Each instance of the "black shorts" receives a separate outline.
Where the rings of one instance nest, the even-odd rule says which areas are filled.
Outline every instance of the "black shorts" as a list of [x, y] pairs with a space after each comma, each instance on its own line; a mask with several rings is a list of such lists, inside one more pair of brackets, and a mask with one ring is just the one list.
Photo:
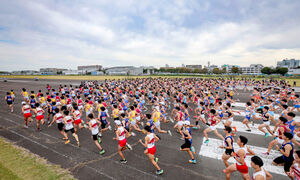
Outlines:
[[10, 105], [12, 104], [12, 101], [7, 101], [7, 104]]
[[75, 131], [73, 127], [72, 129], [66, 130], [67, 129], [63, 130], [67, 133], [69, 131], [73, 132], [72, 133], [72, 134], [76, 132]]
[[225, 152], [226, 155], [230, 155], [231, 157], [231, 154], [235, 151], [232, 149], [226, 149]]
[[284, 170], [285, 172], [289, 172], [290, 170], [290, 168], [293, 163], [294, 158], [288, 161], [285, 161], [283, 158], [283, 156], [282, 156], [275, 158], [273, 161], [274, 163], [279, 164], [284, 164]]
[[113, 119], [115, 120], [113, 121], [118, 120], [119, 120], [119, 117], [117, 117]]
[[97, 135], [92, 135], [92, 137], [94, 141], [98, 140], [98, 135], [96, 134]]
[[103, 123], [101, 123], [101, 129], [104, 129], [105, 128], [107, 124]]
[[64, 125], [63, 123], [57, 123], [57, 126], [60, 132], [61, 130], [62, 132]]
[[181, 146], [181, 149], [190, 148], [191, 148], [191, 144], [190, 141], [186, 140], [185, 139], [185, 143]]

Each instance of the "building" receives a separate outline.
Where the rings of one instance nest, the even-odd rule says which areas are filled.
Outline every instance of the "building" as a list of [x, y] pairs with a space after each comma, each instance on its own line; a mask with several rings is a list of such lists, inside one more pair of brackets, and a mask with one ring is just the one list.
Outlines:
[[216, 65], [210, 65], [208, 68], [209, 73], [210, 72], [213, 71], [214, 68], [218, 68], [218, 66]]
[[286, 67], [290, 69], [294, 69], [298, 67], [299, 65], [300, 67], [300, 60], [290, 59], [284, 59], [284, 60], [277, 62], [277, 67]]
[[263, 74], [261, 72], [261, 70], [265, 67], [261, 64], [252, 64], [248, 67], [241, 67], [240, 69], [242, 72], [242, 74], [255, 75]]
[[51, 68], [40, 68], [40, 74], [43, 75], [52, 75], [63, 74], [63, 71], [66, 71], [67, 69]]
[[97, 71], [101, 71], [102, 70], [102, 66], [100, 65], [88, 65], [86, 66], [78, 66], [77, 69], [78, 70], [80, 74], [85, 74]]
[[77, 70], [65, 70], [67, 71], [63, 71], [63, 75], [79, 75], [79, 71]]
[[111, 75], [138, 75], [143, 74], [143, 69], [144, 69], [143, 67], [139, 67], [138, 69], [138, 67], [130, 66], [118, 66], [114, 67], [108, 68], [106, 70], [106, 74]]
[[186, 65], [186, 68], [195, 69], [202, 69], [202, 65]]
[[289, 69], [287, 74], [290, 75], [300, 75], [300, 69]]
[[12, 75], [39, 75], [40, 74], [39, 71], [29, 70], [22, 70], [20, 71], [12, 71]]
[[235, 67], [239, 68], [239, 69], [241, 68], [237, 65], [233, 65], [225, 64], [222, 66], [221, 65], [221, 69], [225, 69], [226, 71], [226, 73], [231, 73], [232, 68]]

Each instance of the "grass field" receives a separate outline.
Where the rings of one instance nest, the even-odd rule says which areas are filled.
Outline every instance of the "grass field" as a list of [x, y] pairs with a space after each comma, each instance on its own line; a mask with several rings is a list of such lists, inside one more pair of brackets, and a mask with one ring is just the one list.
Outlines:
[[1, 138], [0, 139], [0, 179], [6, 180], [9, 179], [26, 179], [30, 180], [47, 179], [74, 179], [69, 173], [69, 172], [55, 165], [50, 165], [43, 159], [29, 152], [22, 148], [15, 146]]
[[[217, 76], [201, 75], [197, 76], [187, 75], [179, 76], [181, 75], [160, 75], [140, 76], [111, 76], [107, 75], [101, 76], [81, 75], [31, 75], [0, 75], [0, 78], [16, 78], [31, 79], [35, 78], [44, 79], [66, 80], [102, 80], [109, 79], [107, 80], [118, 79], [123, 79], [142, 78], [169, 78], [189, 78], [193, 77], [206, 78], [204, 79], [210, 78], [214, 79], [215, 78], [222, 78], [220, 77], [227, 78], [231, 76]], [[292, 86], [295, 80], [298, 87], [300, 86], [300, 79], [296, 79], [283, 77], [284, 78], [274, 78], [272, 79], [287, 80]], [[258, 78], [256, 77], [253, 79], [260, 80], [265, 79], [263, 78]], [[239, 79], [243, 78], [241, 77], [243, 76], [237, 76], [234, 78]], [[248, 78], [251, 76], [247, 77]]]

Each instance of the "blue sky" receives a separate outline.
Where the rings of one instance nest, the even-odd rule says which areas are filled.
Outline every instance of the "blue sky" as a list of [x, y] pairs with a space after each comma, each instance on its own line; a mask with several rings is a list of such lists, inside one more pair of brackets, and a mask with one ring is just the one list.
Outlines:
[[254, 63], [260, 63], [267, 66], [275, 65], [275, 62], [287, 58], [293, 58], [300, 59], [300, 18], [299, 13], [300, 1], [290, 0], [281, 1], [267, 0], [214, 0], [208, 1], [192, 0], [170, 1], [158, 0], [145, 0], [141, 1], [127, 0], [112, 1], [108, 0], [90, 0], [86, 1], [74, 0], [53, 0], [31, 1], [14, 0], [10, 1], [0, 1], [0, 70], [38, 69], [42, 67], [61, 67], [75, 70], [78, 65], [93, 64], [100, 64], [105, 67], [121, 65], [128, 65], [143, 66], [152, 65], [158, 67], [168, 64], [172, 66], [179, 66], [183, 64], [206, 64], [209, 60], [213, 65], [234, 64], [244, 66]]

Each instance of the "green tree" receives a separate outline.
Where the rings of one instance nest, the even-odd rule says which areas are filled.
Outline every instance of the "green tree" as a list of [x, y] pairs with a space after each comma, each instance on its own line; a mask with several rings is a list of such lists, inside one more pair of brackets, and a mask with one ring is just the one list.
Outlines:
[[232, 67], [231, 72], [231, 73], [235, 73], [236, 74], [240, 73], [240, 71], [238, 67]]
[[270, 75], [271, 74], [274, 72], [272, 68], [268, 67], [264, 67], [261, 71], [261, 73]]
[[212, 72], [215, 74], [220, 74], [222, 72], [218, 69], [220, 68], [214, 68]]
[[201, 70], [202, 75], [203, 74], [207, 74], [208, 72], [208, 70], [209, 69], [205, 68]]
[[275, 71], [277, 74], [281, 74], [283, 76], [288, 72], [288, 68], [281, 67], [277, 67], [275, 70]]

